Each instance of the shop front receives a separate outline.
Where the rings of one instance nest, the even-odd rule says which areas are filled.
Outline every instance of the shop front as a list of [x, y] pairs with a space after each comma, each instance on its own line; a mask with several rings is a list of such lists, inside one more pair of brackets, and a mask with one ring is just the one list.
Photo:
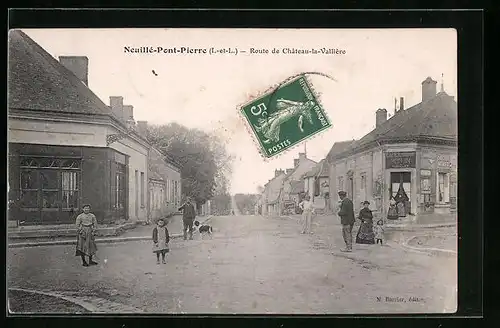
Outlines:
[[108, 148], [58, 146], [11, 143], [9, 147], [9, 220], [23, 225], [71, 224], [81, 211], [84, 204], [90, 204], [93, 212], [101, 224], [127, 218], [127, 198], [128, 160], [126, 156]]

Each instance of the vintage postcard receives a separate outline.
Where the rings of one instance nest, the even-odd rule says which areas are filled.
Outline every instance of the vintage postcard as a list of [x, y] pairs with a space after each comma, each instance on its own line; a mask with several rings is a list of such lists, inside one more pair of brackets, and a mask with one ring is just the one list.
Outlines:
[[457, 309], [457, 157], [458, 153], [457, 34], [455, 29], [18, 29], [8, 31], [8, 228], [7, 281], [9, 314], [41, 313], [246, 314], [369, 314], [454, 313]]

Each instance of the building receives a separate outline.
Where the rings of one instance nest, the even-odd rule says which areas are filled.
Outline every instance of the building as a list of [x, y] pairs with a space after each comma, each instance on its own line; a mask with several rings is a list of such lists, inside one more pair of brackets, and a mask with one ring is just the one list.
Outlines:
[[404, 99], [400, 98], [400, 107], [391, 118], [387, 120], [387, 109], [376, 110], [376, 128], [360, 139], [349, 143], [346, 147], [340, 147], [327, 156], [330, 168], [330, 191], [332, 205], [338, 202], [337, 190], [345, 190], [354, 203], [355, 209], [359, 209], [364, 200], [370, 200], [372, 209], [379, 215], [386, 215], [391, 196], [402, 200], [403, 210], [399, 212], [401, 216], [426, 212], [435, 212], [448, 213], [454, 209], [456, 203], [457, 187], [457, 104], [453, 97], [446, 93], [442, 85], [440, 93], [436, 93], [436, 82], [429, 77], [422, 82], [422, 101], [408, 109], [404, 109]]
[[[148, 158], [148, 195], [149, 199], [148, 214], [149, 221], [155, 222], [158, 218], [172, 215], [177, 212], [180, 205], [181, 196], [182, 192], [181, 187], [181, 180], [180, 165], [159, 151], [158, 149], [151, 147]], [[138, 122], [139, 131], [143, 134], [147, 128], [147, 122], [143, 121]]]
[[136, 132], [132, 106], [123, 105], [123, 97], [110, 97], [110, 107], [104, 103], [88, 88], [88, 57], [75, 56], [54, 58], [24, 33], [18, 30], [9, 31], [8, 139], [9, 221], [26, 225], [72, 223], [84, 204], [90, 204], [99, 222], [104, 223], [126, 220], [133, 221], [146, 220], [148, 199], [148, 154], [150, 146], [144, 138]]
[[328, 212], [331, 210], [329, 199], [330, 198], [329, 175], [329, 168], [328, 164], [324, 158], [318, 163], [310, 170], [303, 175], [303, 181], [302, 183], [305, 194], [309, 195], [312, 202], [313, 202], [316, 209], [321, 210]]
[[276, 169], [274, 178], [269, 181], [265, 186], [262, 200], [263, 202], [262, 206], [263, 210], [263, 215], [280, 215], [280, 199], [283, 182], [286, 176], [286, 172], [280, 169]]

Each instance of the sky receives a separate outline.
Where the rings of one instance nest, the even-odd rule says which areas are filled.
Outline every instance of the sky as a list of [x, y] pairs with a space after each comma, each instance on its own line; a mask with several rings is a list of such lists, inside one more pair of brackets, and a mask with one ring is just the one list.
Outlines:
[[[225, 142], [228, 150], [235, 158], [231, 180], [231, 193], [253, 193], [275, 175], [273, 170], [293, 167], [293, 159], [306, 148], [308, 157], [318, 162], [325, 157], [334, 142], [359, 138], [375, 128], [375, 110], [385, 107], [391, 116], [394, 112], [394, 98], [404, 97], [405, 109], [421, 102], [421, 83], [428, 75], [438, 82], [438, 92], [442, 82], [446, 92], [457, 99], [457, 50], [456, 31], [452, 29], [71, 29], [32, 30], [25, 29], [26, 33], [54, 57], [73, 55], [89, 57], [89, 88], [109, 106], [109, 96], [124, 96], [124, 104], [134, 105], [134, 120], [144, 120], [154, 124], [173, 122], [215, 133]], [[242, 104], [293, 75], [311, 71], [324, 73], [333, 77], [335, 81], [319, 76], [311, 76], [310, 80], [332, 124], [331, 128], [300, 144], [271, 160], [263, 160], [238, 111]], [[124, 47], [151, 47], [227, 48], [238, 49], [238, 54], [165, 54], [125, 53]], [[321, 48], [345, 50], [345, 54], [249, 54], [250, 48], [258, 49], [309, 48]]]

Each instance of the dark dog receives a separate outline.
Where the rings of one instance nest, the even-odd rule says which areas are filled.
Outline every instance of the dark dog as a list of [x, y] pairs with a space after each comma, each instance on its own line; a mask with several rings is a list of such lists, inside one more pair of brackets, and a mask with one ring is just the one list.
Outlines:
[[200, 234], [205, 233], [209, 233], [207, 234], [211, 235], [213, 231], [212, 226], [208, 225], [200, 225], [200, 223], [199, 221], [195, 221], [194, 224], [197, 228]]

